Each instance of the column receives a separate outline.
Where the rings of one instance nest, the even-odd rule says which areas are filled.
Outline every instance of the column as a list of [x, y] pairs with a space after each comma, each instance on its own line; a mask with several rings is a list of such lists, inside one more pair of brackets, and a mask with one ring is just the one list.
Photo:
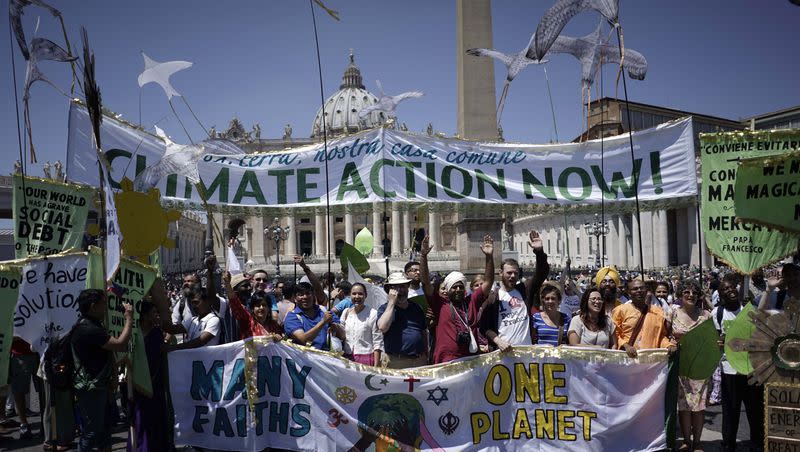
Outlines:
[[631, 214], [631, 221], [632, 229], [631, 227], [633, 248], [632, 252], [633, 262], [630, 263], [629, 268], [633, 268], [638, 270], [642, 261], [640, 250], [640, 242], [639, 238], [640, 234], [640, 226], [635, 212]]
[[391, 253], [394, 255], [399, 255], [403, 250], [402, 246], [401, 217], [400, 207], [398, 203], [392, 203], [391, 224]]
[[656, 212], [656, 222], [654, 223], [655, 229], [655, 234], [654, 234], [656, 245], [658, 249], [658, 262], [655, 264], [660, 267], [667, 267], [669, 264], [669, 242], [668, 219], [668, 212], [665, 210], [660, 210]]
[[435, 246], [434, 251], [441, 251], [441, 244], [439, 238], [439, 213], [433, 210], [433, 206], [431, 206], [428, 211], [428, 234], [430, 238], [429, 241], [430, 244]]
[[618, 265], [618, 247], [617, 242], [619, 235], [617, 217], [617, 215], [611, 215], [606, 217], [609, 228], [609, 232], [606, 238], [606, 250], [607, 256], [606, 265]]
[[382, 238], [383, 240], [382, 227], [382, 219], [383, 209], [381, 203], [375, 202], [377, 203], [373, 203], [373, 213], [372, 218], [373, 226], [372, 230], [373, 234], [373, 257], [382, 257], [383, 253]]
[[354, 231], [353, 216], [349, 209], [347, 209], [345, 215], [345, 237], [344, 239], [347, 244], [353, 245], [354, 241]]
[[411, 248], [411, 228], [410, 224], [411, 208], [406, 204], [403, 208], [402, 216], [403, 220], [402, 232], [403, 242], [403, 250], [407, 250]]
[[319, 256], [323, 256], [326, 252], [325, 243], [325, 216], [324, 212], [317, 211], [315, 217], [315, 235], [314, 239], [315, 247], [315, 255]]
[[628, 214], [621, 214], [616, 217], [617, 223], [618, 240], [617, 247], [617, 260], [616, 264], [620, 268], [628, 268], [628, 259], [627, 236], [625, 226], [625, 216]]
[[287, 239], [285, 245], [285, 254], [291, 257], [298, 254], [297, 249], [297, 242], [298, 232], [296, 228], [298, 227], [294, 214], [291, 214], [285, 217], [285, 223], [289, 226], [289, 230], [287, 235]]

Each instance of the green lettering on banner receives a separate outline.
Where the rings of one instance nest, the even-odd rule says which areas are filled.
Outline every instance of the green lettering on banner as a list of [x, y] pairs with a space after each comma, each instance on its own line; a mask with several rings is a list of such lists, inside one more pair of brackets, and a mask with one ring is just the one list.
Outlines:
[[[591, 166], [592, 171], [602, 191], [604, 197], [609, 200], [634, 198], [636, 193], [635, 181], [639, 181], [642, 159], [634, 159], [634, 170], [629, 183], [626, 179], [622, 172], [616, 171], [612, 173], [612, 180], [610, 188], [606, 182], [600, 167], [596, 165]], [[621, 191], [622, 196], [619, 195]]]
[[352, 191], [356, 191], [360, 199], [364, 199], [369, 196], [358, 171], [358, 168], [355, 162], [348, 162], [343, 169], [337, 196], [337, 200], [341, 201], [347, 192]]
[[522, 179], [525, 195], [527, 199], [531, 199], [534, 197], [531, 189], [533, 187], [548, 199], [556, 201], [557, 199], [555, 192], [553, 177], [553, 169], [549, 167], [544, 168], [545, 178], [545, 184], [542, 184], [540, 180], [533, 175], [528, 169], [522, 168]]
[[393, 162], [394, 166], [399, 167], [405, 168], [406, 196], [410, 199], [416, 197], [416, 192], [415, 175], [414, 168], [421, 168], [422, 164], [419, 162], [403, 162], [399, 161], [397, 162]]
[[15, 308], [17, 303], [21, 276], [19, 267], [8, 267], [4, 265], [5, 268], [0, 269], [0, 381], [4, 382], [8, 381], [8, 372], [9, 368], [10, 352], [13, 336], [13, 321]]
[[[586, 199], [590, 196], [592, 189], [592, 183], [591, 178], [587, 171], [579, 167], [569, 167], [562, 171], [558, 179], [559, 191], [564, 198], [573, 201], [582, 201]], [[576, 174], [580, 177], [582, 191], [580, 195], [576, 196], [569, 191], [569, 178], [572, 174]]]
[[427, 190], [427, 196], [430, 198], [437, 198], [436, 171], [436, 163], [426, 163], [425, 168], [426, 166]]
[[[758, 183], [773, 179], [762, 174], [746, 176], [742, 186], [738, 181], [741, 160], [763, 157], [778, 157], [800, 150], [800, 129], [767, 131], [741, 131], [726, 133], [700, 135], [703, 189], [707, 196], [702, 197], [702, 223], [709, 252], [741, 273], [750, 274], [760, 268], [795, 252], [798, 246], [798, 236], [784, 233], [748, 223], [739, 223], [737, 216], [740, 208], [735, 200], [747, 197], [747, 181]], [[756, 199], [749, 202], [772, 205], [771, 210], [786, 210], [790, 207], [785, 202], [779, 206], [766, 199]]]
[[309, 197], [307, 191], [308, 190], [317, 188], [317, 184], [313, 183], [307, 182], [306, 177], [308, 175], [316, 175], [320, 174], [319, 168], [302, 168], [297, 170], [297, 203], [310, 202], [319, 203], [320, 199], [319, 197]]
[[740, 161], [736, 177], [734, 201], [736, 217], [744, 223], [753, 223], [789, 232], [800, 234], [800, 151], [773, 157], [760, 157]]
[[478, 191], [478, 197], [481, 199], [486, 199], [485, 190], [485, 186], [486, 184], [490, 185], [501, 198], [506, 199], [507, 197], [507, 192], [505, 184], [505, 174], [503, 168], [499, 168], [496, 170], [497, 180], [493, 180], [482, 171], [477, 169], [476, 172]]
[[18, 174], [13, 176], [12, 199], [12, 206], [14, 222], [14, 238], [15, 256], [19, 259], [30, 256], [55, 254], [63, 251], [81, 246], [88, 214], [95, 193], [94, 188], [23, 176]]
[[[200, 186], [205, 194], [209, 201], [215, 192], [219, 191], [218, 198], [217, 198], [220, 203], [228, 203], [229, 183], [230, 176], [228, 168], [221, 168], [220, 170], [212, 182], [210, 186], [206, 186], [202, 180], [200, 182]], [[191, 185], [188, 180], [186, 186], [188, 190], [191, 190]], [[188, 199], [191, 197], [187, 194], [186, 198]], [[242, 184], [240, 183], [239, 187], [241, 188]]]
[[380, 184], [380, 175], [384, 165], [393, 166], [391, 161], [384, 159], [379, 159], [372, 167], [370, 171], [370, 184], [373, 191], [378, 197], [387, 198], [393, 198], [396, 196], [396, 192], [392, 191], [384, 191]]
[[250, 197], [255, 199], [258, 204], [266, 205], [267, 203], [262, 191], [255, 172], [251, 170], [246, 170], [242, 176], [239, 186], [233, 200], [233, 204], [239, 204], [244, 197]]
[[221, 401], [222, 391], [222, 384], [224, 368], [224, 362], [221, 360], [215, 360], [207, 371], [202, 361], [194, 361], [192, 364], [192, 373], [190, 389], [190, 394], [192, 399], [198, 401], [203, 400], [217, 402]]
[[[121, 157], [126, 158], [129, 160], [132, 158], [132, 154], [126, 150], [118, 149], [110, 149], [104, 153], [109, 165], [113, 165], [113, 161], [117, 158]], [[137, 155], [136, 158], [135, 175], [139, 174], [146, 169], [147, 160], [145, 155]], [[114, 179], [110, 175], [109, 182], [110, 186], [115, 189], [121, 189], [120, 182]], [[127, 163], [125, 165], [127, 168]]]
[[294, 174], [294, 170], [270, 170], [266, 173], [270, 176], [275, 176], [277, 179], [277, 204], [282, 205], [287, 203], [287, 177]]
[[[461, 199], [470, 196], [472, 189], [472, 178], [468, 171], [458, 167], [450, 165], [443, 167], [442, 174], [442, 184], [446, 194], [455, 199]], [[453, 171], [455, 171], [461, 174], [462, 184], [462, 191], [458, 192], [452, 189], [451, 179]]]

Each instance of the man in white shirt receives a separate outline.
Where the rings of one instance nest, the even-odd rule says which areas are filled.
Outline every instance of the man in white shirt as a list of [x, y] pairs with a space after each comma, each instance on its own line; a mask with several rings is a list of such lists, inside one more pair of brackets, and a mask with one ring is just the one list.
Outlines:
[[[186, 334], [186, 340], [180, 344], [168, 346], [168, 351], [196, 348], [202, 347], [208, 345], [218, 345], [220, 334], [220, 319], [218, 315], [214, 313], [206, 296], [199, 295], [194, 297], [191, 301], [196, 313], [191, 319], [186, 320], [179, 324], [166, 323], [162, 323], [162, 329], [166, 332], [173, 334]], [[216, 294], [210, 295], [216, 297]]]
[[411, 280], [408, 291], [408, 297], [409, 299], [419, 295], [424, 295], [424, 290], [421, 283], [420, 263], [416, 261], [408, 261], [403, 268], [407, 279]]

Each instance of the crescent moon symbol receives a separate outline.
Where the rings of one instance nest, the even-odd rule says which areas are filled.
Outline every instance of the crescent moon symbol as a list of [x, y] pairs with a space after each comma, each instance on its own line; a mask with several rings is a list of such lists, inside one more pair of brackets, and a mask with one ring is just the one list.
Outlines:
[[380, 391], [380, 388], [377, 388], [371, 385], [371, 378], [375, 376], [375, 374], [369, 373], [365, 378], [364, 383], [367, 389], [368, 389], [372, 391]]

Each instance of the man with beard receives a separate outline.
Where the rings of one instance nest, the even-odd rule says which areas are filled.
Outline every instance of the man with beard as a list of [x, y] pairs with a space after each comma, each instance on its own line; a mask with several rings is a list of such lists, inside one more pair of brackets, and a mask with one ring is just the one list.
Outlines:
[[623, 303], [618, 295], [618, 289], [621, 283], [619, 273], [615, 267], [608, 266], [600, 269], [595, 276], [595, 284], [598, 288], [604, 301], [605, 311], [607, 315], [611, 315], [612, 310]]
[[670, 341], [668, 334], [668, 330], [663, 310], [659, 307], [650, 304], [647, 295], [647, 290], [644, 283], [641, 279], [634, 279], [628, 283], [628, 291], [631, 297], [631, 302], [616, 307], [612, 312], [611, 316], [616, 328], [615, 331], [618, 347], [623, 350], [631, 357], [637, 357], [637, 349], [660, 348], [667, 348], [670, 354], [677, 350], [677, 345]]
[[479, 317], [478, 309], [492, 286], [494, 278], [493, 241], [492, 236], [486, 235], [481, 250], [485, 256], [485, 269], [483, 282], [467, 302], [466, 295], [466, 277], [460, 272], [455, 271], [448, 274], [442, 283], [447, 297], [433, 291], [429, 276], [427, 257], [432, 248], [427, 237], [423, 239], [420, 251], [421, 256], [419, 265], [422, 284], [436, 322], [436, 341], [433, 358], [435, 364], [448, 362], [458, 358], [475, 354], [479, 351], [476, 337]]
[[[519, 281], [520, 271], [518, 262], [513, 259], [507, 259], [502, 262], [501, 269], [501, 287], [487, 294], [486, 300], [479, 309], [480, 330], [483, 335], [501, 351], [506, 351], [515, 345], [531, 345], [530, 317], [534, 312], [538, 312], [540, 305], [538, 298], [538, 293], [550, 270], [546, 254], [543, 249], [543, 242], [536, 231], [531, 231], [529, 235], [529, 245], [536, 256], [535, 275], [524, 283]], [[489, 279], [489, 289], [493, 279]]]
[[[757, 446], [764, 445], [764, 391], [763, 386], [749, 385], [747, 375], [739, 374], [731, 365], [724, 354], [721, 361], [722, 370], [721, 381], [722, 427], [722, 451], [736, 451], [736, 439], [738, 431], [740, 411], [742, 402], [744, 403], [751, 436], [751, 443]], [[720, 284], [719, 289], [720, 298], [719, 305], [712, 310], [711, 316], [720, 335], [719, 346], [723, 347], [728, 322], [734, 320], [741, 310], [742, 306], [736, 279], [725, 277]]]
[[[203, 290], [200, 278], [197, 274], [192, 273], [183, 277], [183, 281], [180, 298], [172, 307], [171, 318], [172, 324], [181, 324], [191, 320], [194, 315], [191, 300], [200, 294]], [[184, 342], [185, 334], [179, 334], [175, 336], [178, 343]]]

